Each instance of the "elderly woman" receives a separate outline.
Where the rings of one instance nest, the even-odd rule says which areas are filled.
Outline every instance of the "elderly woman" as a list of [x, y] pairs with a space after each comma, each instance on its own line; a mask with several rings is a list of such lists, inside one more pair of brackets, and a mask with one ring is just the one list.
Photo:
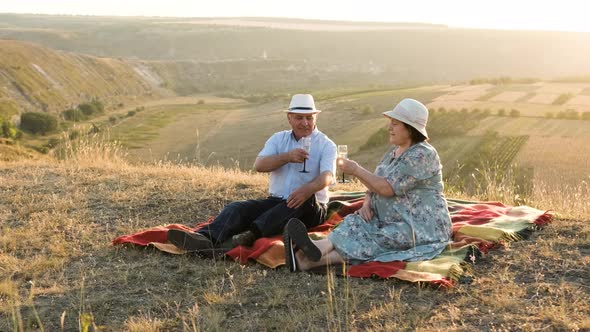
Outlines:
[[352, 160], [338, 159], [338, 166], [343, 172], [356, 177], [368, 188], [362, 207], [353, 214], [348, 215], [325, 239], [314, 241], [308, 237], [305, 225], [296, 219], [291, 219], [284, 228], [286, 255], [286, 262], [291, 271], [305, 270], [320, 266], [345, 262], [353, 264], [372, 261], [386, 262], [395, 261], [413, 261], [430, 259], [440, 254], [449, 243], [451, 236], [451, 223], [446, 201], [443, 194], [443, 186], [440, 160], [436, 150], [426, 142], [428, 135], [426, 129], [428, 110], [423, 104], [413, 99], [403, 99], [393, 110], [382, 113], [389, 118], [389, 140], [392, 145], [378, 165], [373, 174]]

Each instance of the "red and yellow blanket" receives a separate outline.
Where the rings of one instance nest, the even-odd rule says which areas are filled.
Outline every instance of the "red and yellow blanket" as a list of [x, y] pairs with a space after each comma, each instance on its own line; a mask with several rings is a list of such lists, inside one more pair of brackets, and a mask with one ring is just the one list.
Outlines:
[[[453, 242], [438, 256], [431, 260], [414, 262], [372, 262], [351, 266], [347, 266], [344, 273], [352, 277], [373, 277], [388, 278], [392, 277], [413, 282], [429, 282], [444, 286], [450, 286], [464, 278], [468, 278], [470, 274], [470, 265], [491, 249], [500, 247], [506, 243], [526, 238], [532, 231], [552, 221], [552, 214], [548, 211], [539, 210], [526, 206], [510, 206], [497, 202], [476, 202], [448, 199], [448, 203], [453, 225]], [[251, 260], [272, 268], [285, 264], [284, 247], [281, 234], [275, 237], [258, 239], [252, 247], [237, 247], [224, 254], [244, 264]], [[309, 230], [310, 236], [317, 238], [325, 237], [345, 216], [361, 207], [363, 193], [340, 193], [332, 193], [329, 205], [328, 220], [323, 224]], [[152, 245], [163, 251], [180, 255], [186, 252], [166, 242], [166, 231], [173, 228], [194, 231], [204, 226], [213, 219], [190, 228], [184, 225], [176, 224], [155, 227], [135, 234], [121, 236], [112, 241], [114, 245], [128, 243], [144, 246]]]

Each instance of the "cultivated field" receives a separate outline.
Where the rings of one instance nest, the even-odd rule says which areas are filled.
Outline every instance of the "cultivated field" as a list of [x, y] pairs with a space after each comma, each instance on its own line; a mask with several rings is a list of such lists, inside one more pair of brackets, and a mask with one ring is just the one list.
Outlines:
[[[367, 142], [388, 124], [381, 114], [404, 97], [413, 97], [423, 101], [431, 108], [431, 143], [439, 150], [450, 185], [457, 168], [464, 168], [477, 154], [482, 161], [479, 165], [472, 165], [470, 172], [497, 162], [497, 154], [504, 149], [499, 142], [511, 137], [526, 136], [529, 140], [510, 155], [510, 160], [503, 160], [504, 167], [525, 167], [532, 185], [544, 186], [550, 191], [556, 191], [563, 186], [575, 186], [590, 175], [587, 167], [590, 156], [584, 147], [590, 136], [590, 121], [586, 120], [582, 106], [578, 108], [567, 103], [563, 105], [541, 105], [527, 101], [509, 102], [518, 95], [533, 93], [538, 96], [567, 91], [583, 92], [587, 84], [566, 84], [538, 82], [530, 84], [516, 84], [497, 87], [490, 84], [409, 88], [377, 90], [336, 90], [315, 92], [317, 105], [323, 112], [319, 115], [318, 126], [338, 144], [348, 144], [351, 157], [372, 169], [386, 148], [385, 140], [379, 145], [368, 146]], [[288, 103], [288, 97], [280, 97], [275, 101], [255, 104], [235, 99], [215, 100], [199, 103], [178, 101], [170, 104], [149, 105], [135, 116], [123, 119], [109, 130], [110, 139], [119, 141], [127, 148], [131, 160], [154, 162], [164, 160], [205, 165], [219, 165], [249, 170], [266, 139], [275, 131], [288, 128], [284, 109]], [[496, 139], [496, 151], [488, 151], [486, 156], [478, 155], [482, 149], [482, 138], [492, 131], [503, 139]], [[457, 97], [464, 93], [485, 93], [489, 90], [500, 91], [495, 96], [482, 101], [472, 95], [462, 99]], [[567, 110], [577, 113], [578, 120], [557, 117]], [[572, 101], [585, 95], [572, 95]], [[547, 178], [543, 174], [561, 174]], [[514, 98], [502, 98], [508, 94], [513, 94]], [[460, 131], [446, 132], [460, 127]], [[470, 173], [464, 169], [461, 176]], [[551, 157], [559, 149], [559, 154]], [[462, 107], [456, 108], [458, 102]]]

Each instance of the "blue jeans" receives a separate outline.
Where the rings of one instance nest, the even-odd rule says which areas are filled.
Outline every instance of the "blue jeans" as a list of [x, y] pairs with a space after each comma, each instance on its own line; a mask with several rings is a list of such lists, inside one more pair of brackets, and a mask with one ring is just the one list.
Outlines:
[[326, 215], [326, 205], [317, 203], [314, 195], [296, 209], [288, 207], [285, 199], [274, 197], [269, 197], [265, 199], [238, 201], [227, 204], [212, 223], [197, 232], [210, 238], [214, 244], [219, 244], [230, 238], [234, 235], [249, 230], [253, 232], [258, 237], [267, 237], [281, 234], [286, 223], [292, 218], [297, 218], [304, 222], [308, 228], [316, 226], [324, 222]]

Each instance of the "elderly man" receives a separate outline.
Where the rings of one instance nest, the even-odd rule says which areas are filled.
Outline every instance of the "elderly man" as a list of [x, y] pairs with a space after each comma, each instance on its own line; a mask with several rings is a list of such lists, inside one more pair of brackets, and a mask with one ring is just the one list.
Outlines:
[[[286, 116], [292, 129], [278, 132], [269, 138], [255, 160], [254, 166], [257, 172], [270, 172], [269, 197], [262, 199], [232, 202], [222, 210], [213, 222], [195, 233], [172, 229], [168, 231], [168, 241], [182, 249], [206, 253], [218, 248], [231, 248], [239, 245], [252, 246], [256, 239], [281, 234], [286, 223], [292, 218], [298, 218], [309, 228], [323, 223], [326, 215], [326, 204], [328, 200], [328, 186], [333, 183], [335, 174], [336, 146], [328, 137], [317, 129], [316, 124], [318, 113], [312, 96], [308, 94], [298, 94], [293, 96]], [[311, 148], [307, 152], [302, 143], [310, 138]]]

